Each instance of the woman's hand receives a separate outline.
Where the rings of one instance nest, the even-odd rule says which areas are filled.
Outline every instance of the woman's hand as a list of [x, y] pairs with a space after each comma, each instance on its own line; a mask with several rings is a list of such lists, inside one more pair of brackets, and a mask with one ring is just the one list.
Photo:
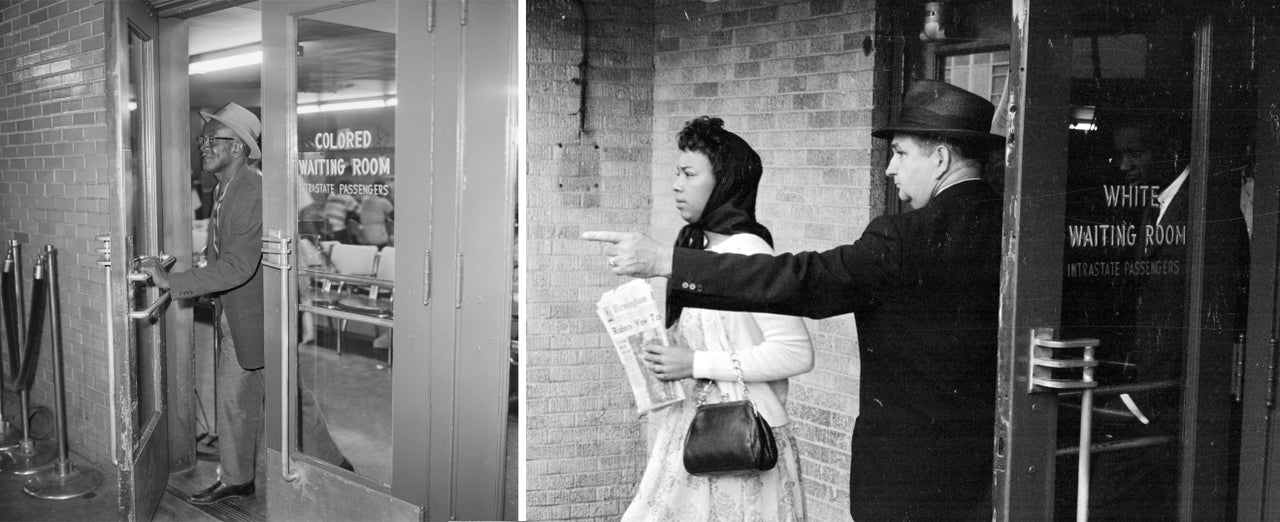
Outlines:
[[664, 381], [673, 381], [693, 377], [694, 351], [684, 346], [665, 346], [655, 343], [645, 343], [644, 348], [644, 359], [657, 378]]

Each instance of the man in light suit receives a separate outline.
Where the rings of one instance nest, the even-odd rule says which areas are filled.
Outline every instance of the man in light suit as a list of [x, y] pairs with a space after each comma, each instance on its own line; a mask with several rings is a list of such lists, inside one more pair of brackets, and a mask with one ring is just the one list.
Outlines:
[[[262, 174], [249, 161], [262, 157], [257, 141], [262, 127], [256, 115], [241, 106], [231, 102], [216, 113], [200, 112], [206, 122], [198, 139], [203, 169], [217, 178], [204, 264], [186, 271], [170, 273], [155, 259], [144, 261], [140, 267], [160, 289], [170, 289], [175, 300], [210, 295], [216, 298], [217, 333], [222, 343], [216, 358], [215, 386], [220, 458], [219, 478], [213, 485], [188, 497], [192, 504], [208, 504], [254, 494], [256, 455], [264, 405], [264, 323], [261, 261], [262, 213]], [[302, 443], [309, 454], [349, 470], [351, 467], [333, 442], [308, 390], [300, 390], [299, 396], [303, 412]]]
[[[611, 243], [604, 249], [614, 273], [636, 277], [668, 276], [668, 305], [824, 318], [852, 312], [857, 322], [862, 373], [859, 414], [851, 441], [850, 508], [854, 520], [989, 520], [996, 379], [1002, 199], [981, 177], [986, 154], [1002, 146], [1005, 138], [989, 133], [994, 108], [988, 100], [943, 82], [919, 81], [908, 90], [898, 122], [873, 132], [873, 136], [891, 139], [892, 158], [886, 172], [912, 211], [873, 219], [858, 241], [823, 252], [747, 256], [674, 248], [635, 233], [587, 232], [583, 238]], [[661, 376], [664, 361], [654, 357], [650, 366]]]

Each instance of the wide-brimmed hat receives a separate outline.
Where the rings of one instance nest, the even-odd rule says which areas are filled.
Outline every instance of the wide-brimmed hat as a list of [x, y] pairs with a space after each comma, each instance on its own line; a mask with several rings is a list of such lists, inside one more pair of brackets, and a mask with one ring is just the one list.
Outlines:
[[990, 133], [995, 108], [991, 102], [980, 96], [945, 82], [922, 79], [911, 84], [904, 97], [903, 105], [896, 121], [887, 126], [873, 130], [872, 135], [879, 138], [891, 139], [895, 133], [902, 133], [937, 137], [952, 141], [963, 142], [982, 146], [989, 151], [1004, 146], [1006, 137]]
[[236, 134], [250, 149], [249, 159], [261, 159], [261, 151], [257, 142], [261, 132], [261, 123], [257, 116], [244, 107], [232, 102], [223, 107], [215, 113], [201, 111], [200, 114], [206, 122], [212, 118], [224, 124]]

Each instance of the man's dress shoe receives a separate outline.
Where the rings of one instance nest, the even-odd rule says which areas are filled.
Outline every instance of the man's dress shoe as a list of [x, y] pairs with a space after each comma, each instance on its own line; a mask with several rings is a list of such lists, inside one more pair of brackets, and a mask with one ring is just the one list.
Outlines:
[[213, 485], [197, 493], [191, 495], [188, 499], [189, 503], [200, 505], [207, 505], [216, 503], [231, 498], [245, 497], [253, 495], [255, 491], [255, 487], [253, 481], [238, 485], [229, 485], [225, 484], [220, 481], [216, 481]]

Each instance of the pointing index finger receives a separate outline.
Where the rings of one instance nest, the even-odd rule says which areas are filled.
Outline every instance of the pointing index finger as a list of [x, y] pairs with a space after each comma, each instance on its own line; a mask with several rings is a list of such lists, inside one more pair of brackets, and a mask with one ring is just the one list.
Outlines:
[[628, 238], [625, 232], [600, 231], [589, 231], [582, 233], [581, 238], [585, 240], [611, 243], [612, 244], [616, 244]]

